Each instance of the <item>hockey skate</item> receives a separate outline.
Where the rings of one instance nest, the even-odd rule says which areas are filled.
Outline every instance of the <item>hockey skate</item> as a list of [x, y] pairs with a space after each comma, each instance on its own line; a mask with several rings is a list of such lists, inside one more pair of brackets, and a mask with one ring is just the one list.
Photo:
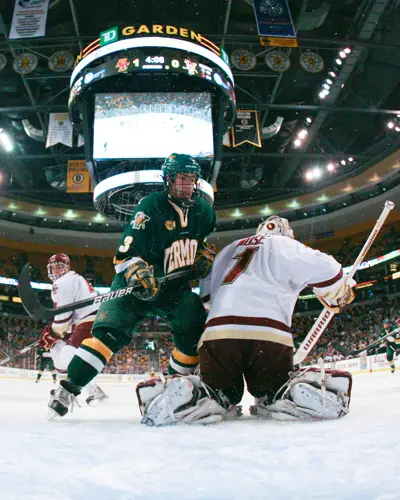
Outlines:
[[391, 373], [394, 374], [395, 372], [395, 368], [396, 368], [394, 363], [393, 362], [390, 366], [391, 370]]
[[109, 399], [109, 398], [105, 392], [98, 386], [94, 384], [91, 388], [90, 393], [87, 399], [86, 398], [86, 402], [88, 406], [97, 406], [101, 403]]
[[76, 395], [69, 391], [61, 385], [56, 389], [52, 389], [50, 392], [50, 400], [47, 406], [53, 411], [49, 413], [49, 419], [51, 420], [57, 416], [64, 416], [71, 407], [71, 412], [76, 400]]

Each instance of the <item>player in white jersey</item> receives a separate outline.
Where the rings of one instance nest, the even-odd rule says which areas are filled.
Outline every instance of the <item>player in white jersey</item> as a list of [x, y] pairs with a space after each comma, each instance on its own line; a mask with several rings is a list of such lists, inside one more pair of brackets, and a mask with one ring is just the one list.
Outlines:
[[[51, 325], [45, 327], [40, 338], [40, 345], [49, 350], [57, 370], [62, 373], [66, 373], [69, 364], [75, 354], [78, 347], [87, 339], [92, 337], [91, 330], [98, 307], [94, 305], [55, 316]], [[53, 283], [51, 295], [55, 307], [59, 307], [96, 296], [97, 293], [89, 282], [80, 275], [71, 270], [70, 259], [66, 254], [58, 253], [50, 258], [47, 265], [48, 277]], [[95, 384], [91, 384], [86, 387], [88, 395], [86, 400], [88, 404], [106, 399], [105, 393]]]
[[181, 421], [189, 423], [207, 423], [221, 420], [229, 407], [237, 405], [243, 397], [245, 380], [249, 391], [255, 398], [255, 405], [251, 407], [252, 414], [275, 419], [318, 419], [337, 418], [348, 413], [352, 376], [346, 372], [326, 371], [323, 381], [320, 372], [308, 370], [290, 378], [293, 368], [293, 341], [291, 331], [292, 314], [300, 292], [306, 287], [312, 288], [317, 297], [327, 306], [337, 311], [354, 300], [354, 280], [348, 281], [343, 274], [342, 267], [333, 257], [310, 248], [295, 240], [287, 219], [272, 215], [258, 227], [256, 235], [233, 242], [219, 253], [206, 283], [209, 287], [211, 308], [199, 346], [201, 378], [192, 376], [152, 385], [144, 383], [137, 390], [139, 402], [144, 415], [143, 422], [149, 425], [163, 425]]

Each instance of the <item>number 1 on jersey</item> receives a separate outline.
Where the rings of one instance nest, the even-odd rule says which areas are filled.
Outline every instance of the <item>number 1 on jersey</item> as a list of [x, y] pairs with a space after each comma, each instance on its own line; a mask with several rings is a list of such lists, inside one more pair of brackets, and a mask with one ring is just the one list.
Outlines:
[[222, 282], [222, 285], [231, 284], [246, 270], [250, 263], [252, 258], [259, 249], [259, 247], [246, 247], [242, 252], [232, 258], [238, 260], [233, 267], [225, 276]]

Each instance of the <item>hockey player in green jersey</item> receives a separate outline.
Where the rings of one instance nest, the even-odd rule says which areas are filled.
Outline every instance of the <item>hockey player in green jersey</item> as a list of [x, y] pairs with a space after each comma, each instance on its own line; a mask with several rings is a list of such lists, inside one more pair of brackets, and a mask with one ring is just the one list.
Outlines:
[[[138, 204], [121, 238], [114, 261], [116, 274], [110, 290], [117, 290], [128, 285], [136, 287], [135, 296], [124, 296], [101, 305], [92, 329], [93, 338], [84, 340], [68, 367], [68, 378], [61, 382], [51, 406], [61, 416], [67, 413], [69, 404], [82, 388], [101, 371], [113, 355], [130, 342], [136, 327], [145, 316], [158, 316], [170, 323], [175, 347], [170, 358], [169, 373], [192, 374], [199, 361], [197, 347], [206, 318], [206, 312], [198, 295], [192, 292], [189, 279], [204, 278], [210, 271], [215, 254], [213, 248], [206, 243], [206, 237], [213, 231], [215, 224], [215, 213], [211, 206], [196, 195], [197, 182], [200, 177], [200, 165], [189, 155], [173, 154], [165, 160], [162, 168], [165, 191], [150, 194]], [[159, 286], [158, 278], [185, 269], [191, 274], [186, 278], [172, 279]]]
[[43, 373], [46, 368], [52, 373], [53, 383], [55, 383], [57, 378], [57, 372], [54, 366], [53, 360], [49, 351], [42, 347], [39, 347], [37, 351], [37, 360], [39, 369], [35, 383], [38, 383], [41, 378]]
[[[397, 333], [392, 336], [386, 337], [383, 342], [380, 346], [382, 348], [386, 348], [386, 354], [387, 360], [390, 365], [391, 373], [395, 372], [394, 354], [400, 350], [400, 333]], [[382, 328], [379, 334], [379, 337], [384, 337], [393, 331], [397, 330], [398, 326], [390, 325], [390, 320], [386, 319], [383, 322]]]

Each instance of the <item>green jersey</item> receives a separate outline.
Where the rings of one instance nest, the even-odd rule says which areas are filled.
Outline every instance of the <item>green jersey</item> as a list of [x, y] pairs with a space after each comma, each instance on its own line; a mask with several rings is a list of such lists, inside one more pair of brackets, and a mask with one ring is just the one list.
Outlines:
[[[386, 330], [383, 328], [380, 330], [379, 337], [380, 338], [384, 337], [393, 331], [396, 330], [396, 327], [392, 325], [391, 325], [388, 330]], [[396, 337], [400, 337], [400, 334], [397, 334]]]
[[196, 198], [195, 205], [187, 210], [176, 205], [162, 192], [156, 192], [143, 199], [137, 206], [121, 238], [114, 261], [116, 272], [120, 273], [124, 272], [134, 258], [141, 258], [154, 268], [155, 276], [160, 277], [191, 266], [194, 262], [197, 249], [204, 245], [205, 239], [213, 230], [215, 226], [215, 213], [213, 209], [207, 202], [200, 198]]

